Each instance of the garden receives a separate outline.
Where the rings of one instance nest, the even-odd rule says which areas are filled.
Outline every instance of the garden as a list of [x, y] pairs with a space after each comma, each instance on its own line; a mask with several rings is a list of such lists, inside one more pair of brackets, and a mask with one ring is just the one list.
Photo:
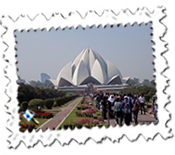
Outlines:
[[[55, 99], [53, 99], [51, 98], [43, 100], [41, 99], [33, 99], [28, 102], [27, 101], [23, 101], [20, 105], [20, 110], [19, 108], [20, 116], [20, 120], [19, 124], [20, 126], [20, 130], [21, 132], [25, 132], [27, 129], [30, 133], [33, 129], [36, 129], [44, 123], [48, 121], [50, 119], [56, 115], [62, 110], [59, 109], [67, 106], [70, 105], [73, 101], [77, 99], [77, 95], [70, 95], [68, 96], [59, 97]], [[29, 121], [29, 122], [25, 119], [23, 115], [24, 113], [27, 109], [30, 109], [30, 111], [35, 113], [34, 117], [39, 123], [40, 124], [35, 124], [33, 120]]]
[[94, 105], [94, 104], [91, 100], [89, 96], [84, 96], [77, 105], [65, 120], [60, 126], [58, 129], [59, 130], [63, 128], [66, 129], [71, 128], [69, 129], [74, 129], [76, 127], [80, 129], [80, 128], [85, 127], [89, 129], [96, 126], [100, 128], [104, 126], [107, 127], [109, 126], [105, 123], [101, 114], [98, 110]]

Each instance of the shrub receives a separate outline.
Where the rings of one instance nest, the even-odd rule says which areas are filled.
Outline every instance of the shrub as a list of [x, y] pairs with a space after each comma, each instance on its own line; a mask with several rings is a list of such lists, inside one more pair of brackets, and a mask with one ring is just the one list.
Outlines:
[[54, 103], [53, 99], [46, 99], [44, 102], [46, 107], [48, 108], [46, 109], [52, 109], [53, 103]]
[[98, 120], [103, 121], [104, 120], [102, 116], [97, 116], [97, 118]]
[[23, 101], [20, 106], [21, 106], [21, 110], [24, 111], [26, 111], [28, 107], [28, 102], [27, 101]]
[[56, 101], [57, 106], [61, 106], [61, 98], [57, 98]]
[[29, 124], [31, 125], [27, 124], [20, 124], [20, 130], [21, 132], [25, 132], [27, 130], [30, 132], [32, 132], [33, 129], [35, 129], [35, 124]]
[[53, 117], [53, 114], [51, 113], [46, 112], [42, 113], [35, 113], [35, 116], [33, 117], [38, 118], [46, 118], [47, 119]]
[[147, 102], [149, 102], [151, 97], [149, 96], [151, 95], [144, 95], [146, 103]]
[[100, 112], [95, 113], [98, 115], [96, 116], [101, 116]]
[[43, 106], [44, 105], [44, 101], [41, 99], [34, 99], [30, 100], [30, 102], [28, 104], [29, 107], [35, 109], [37, 109], [39, 105], [40, 106]]

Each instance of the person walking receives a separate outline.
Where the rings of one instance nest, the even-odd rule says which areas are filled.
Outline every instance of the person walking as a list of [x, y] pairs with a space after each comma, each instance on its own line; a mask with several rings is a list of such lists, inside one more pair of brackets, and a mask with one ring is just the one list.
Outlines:
[[131, 111], [130, 104], [129, 103], [128, 96], [125, 96], [124, 99], [124, 103], [123, 101], [121, 108], [122, 106], [123, 115], [125, 119], [125, 123], [126, 125], [130, 125], [131, 117], [130, 119]]
[[157, 115], [157, 110], [158, 106], [156, 102], [154, 105], [154, 111], [153, 109], [154, 117], [156, 120], [156, 122], [159, 122]]
[[142, 108], [144, 110], [144, 114], [146, 114], [145, 109], [145, 99], [143, 94], [143, 92], [139, 98], [140, 105], [141, 109], [141, 115], [142, 113]]
[[107, 105], [108, 101], [106, 100], [108, 100], [108, 96], [104, 96], [102, 104], [102, 113], [103, 119], [107, 119], [106, 115], [107, 113]]
[[152, 109], [154, 109], [154, 105], [156, 101], [157, 97], [155, 93], [152, 98]]
[[[122, 103], [120, 101], [120, 97], [118, 96], [115, 101], [114, 103], [113, 114], [115, 115], [116, 121], [118, 125], [121, 125], [121, 107]], [[119, 121], [119, 119], [120, 119], [120, 120]]]
[[100, 111], [100, 104], [101, 98], [99, 93], [97, 96], [97, 107]]
[[132, 118], [133, 112], [132, 114], [133, 102], [132, 95], [130, 94], [128, 94], [128, 98], [130, 106], [131, 115], [130, 116], [130, 120], [131, 122], [134, 121], [133, 116]]
[[139, 102], [136, 95], [134, 95], [134, 98], [132, 112], [133, 110], [135, 124], [138, 124], [138, 118], [139, 106]]
[[111, 94], [108, 100], [108, 106], [109, 118], [114, 118], [113, 113], [112, 109], [113, 111], [114, 101], [114, 95]]

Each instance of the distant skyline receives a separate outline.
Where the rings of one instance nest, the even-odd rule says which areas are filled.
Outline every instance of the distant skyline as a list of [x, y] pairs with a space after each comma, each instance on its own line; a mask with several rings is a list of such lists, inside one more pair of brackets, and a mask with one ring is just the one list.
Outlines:
[[17, 73], [21, 78], [27, 81], [35, 80], [36, 81], [41, 81], [40, 73], [45, 73], [49, 75], [52, 79], [56, 79], [60, 71], [68, 62], [73, 61], [82, 50], [87, 48], [91, 48], [95, 50], [102, 56], [105, 61], [108, 60], [112, 62], [120, 71], [123, 77], [129, 76], [132, 78], [139, 78], [141, 83], [145, 79], [153, 80], [153, 58], [152, 54], [153, 52], [152, 48], [153, 43], [151, 42], [152, 36], [150, 35], [152, 32], [151, 23], [146, 24], [148, 25], [143, 24], [139, 27], [136, 23], [132, 28], [129, 24], [127, 27], [123, 27], [122, 25], [118, 27], [115, 24], [112, 29], [109, 25], [105, 28], [99, 27], [100, 28], [93, 27], [91, 30], [88, 26], [84, 31], [81, 26], [77, 30], [73, 29], [69, 30], [67, 27], [64, 31], [60, 29], [57, 30], [53, 29], [49, 32], [45, 30], [44, 31], [38, 30], [35, 32], [32, 30], [28, 32], [26, 31], [21, 32], [17, 31], [15, 33], [18, 44], [16, 44], [17, 52], [17, 58], [18, 62], [17, 66], [19, 70]]

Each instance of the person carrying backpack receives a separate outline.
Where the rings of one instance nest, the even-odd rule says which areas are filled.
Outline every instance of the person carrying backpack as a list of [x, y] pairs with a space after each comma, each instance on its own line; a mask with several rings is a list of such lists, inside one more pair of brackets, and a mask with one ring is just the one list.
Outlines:
[[128, 125], [130, 125], [131, 117], [131, 109], [129, 101], [127, 96], [125, 96], [124, 99], [124, 103], [123, 108], [122, 108], [125, 120], [125, 124]]
[[[114, 103], [113, 113], [115, 116], [117, 124], [121, 125], [121, 107], [122, 103], [120, 101], [120, 97], [117, 97]], [[120, 122], [119, 120], [120, 118]]]
[[134, 118], [135, 124], [138, 124], [138, 119], [139, 105], [139, 100], [138, 100], [136, 95], [134, 95], [134, 98], [132, 111], [134, 115]]

